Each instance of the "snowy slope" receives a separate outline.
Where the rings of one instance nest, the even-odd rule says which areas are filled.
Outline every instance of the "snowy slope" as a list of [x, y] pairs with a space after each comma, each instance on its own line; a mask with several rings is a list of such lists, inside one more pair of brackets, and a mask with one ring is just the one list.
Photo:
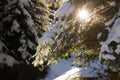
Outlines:
[[68, 59], [61, 59], [59, 63], [55, 64], [52, 64], [50, 67], [48, 72], [49, 72], [45, 79], [46, 80], [70, 80], [70, 78], [77, 77], [99, 77], [100, 75], [101, 73], [101, 75], [104, 74], [104, 67], [101, 65], [99, 60], [97, 58], [95, 61], [91, 61], [89, 64], [79, 68], [80, 67], [71, 66], [73, 59], [73, 57], [72, 57]]
[[71, 58], [67, 59], [68, 60], [64, 59], [60, 60], [60, 62], [56, 64], [52, 64], [50, 67], [48, 72], [49, 72], [46, 78], [44, 79], [47, 80], [52, 80], [58, 77], [66, 72], [70, 70], [71, 66], [71, 65], [73, 58]]

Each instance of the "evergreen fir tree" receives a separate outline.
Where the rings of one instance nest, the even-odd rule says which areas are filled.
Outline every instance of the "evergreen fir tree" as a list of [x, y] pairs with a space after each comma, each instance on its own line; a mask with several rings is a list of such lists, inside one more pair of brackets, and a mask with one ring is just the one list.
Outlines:
[[[114, 79], [119, 80], [119, 78], [118, 78], [120, 75], [119, 76], [120, 71], [119, 69], [120, 65], [119, 63], [120, 61], [119, 56], [120, 58], [119, 53], [119, 1], [117, 0], [115, 0], [116, 5], [114, 7], [114, 11], [112, 10], [113, 12], [110, 12], [112, 16], [111, 19], [108, 20], [105, 24], [106, 28], [104, 29], [103, 30], [100, 39], [99, 37], [101, 46], [100, 50], [100, 54], [99, 56], [102, 63], [106, 63], [107, 65], [106, 71], [109, 75], [109, 79], [114, 80]], [[112, 13], [114, 12], [115, 10], [115, 13]]]
[[[24, 66], [22, 67], [28, 68], [28, 70], [35, 72], [35, 74], [41, 74], [38, 76], [43, 78], [44, 75], [41, 75], [42, 73], [38, 68], [35, 69], [31, 64], [32, 61], [30, 59], [35, 53], [37, 45], [37, 39], [38, 39], [37, 35], [41, 36], [42, 32], [46, 30], [45, 26], [48, 19], [49, 19], [49, 15], [48, 13], [49, 11], [44, 2], [38, 2], [38, 0], [32, 0], [34, 1], [28, 0], [0, 0], [0, 67], [3, 71], [5, 69], [9, 71], [14, 74], [18, 74], [19, 76], [19, 71], [20, 69], [22, 73], [21, 74], [25, 72], [20, 67]], [[7, 78], [5, 78], [5, 72], [0, 71], [0, 74], [2, 74], [0, 77], [1, 79], [1, 76], [4, 80], [8, 80], [9, 77]], [[16, 65], [15, 65], [16, 63], [18, 67], [16, 68], [15, 69]], [[36, 32], [36, 28], [38, 30], [39, 28], [39, 33], [37, 30]], [[14, 76], [11, 76], [11, 79], [13, 80], [12, 77]], [[26, 76], [27, 74], [27, 69], [26, 71]], [[46, 73], [46, 72], [44, 73], [45, 75]], [[3, 75], [4, 77], [4, 78], [2, 77]], [[27, 79], [22, 79], [25, 80]], [[6, 66], [7, 64], [7, 68]], [[9, 76], [9, 74], [7, 75]], [[24, 75], [23, 77], [25, 77]], [[40, 72], [37, 72], [38, 71]], [[29, 75], [29, 72], [28, 73]]]
[[28, 10], [30, 6], [31, 4], [32, 6], [32, 2], [30, 1], [24, 0], [27, 2], [25, 2], [22, 0], [16, 1], [18, 0], [11, 1], [3, 0], [5, 1], [1, 1], [1, 13], [0, 17], [1, 20], [0, 24], [1, 28], [0, 41], [1, 39], [1, 54], [7, 54], [14, 57], [17, 60], [21, 62], [25, 62], [26, 64], [27, 60], [27, 57], [29, 57], [35, 53], [35, 49], [37, 45], [36, 40], [36, 36], [37, 38], [36, 34], [33, 21], [31, 16], [28, 11]]
[[[51, 30], [44, 33], [42, 37], [40, 38], [39, 43], [35, 57], [35, 61], [33, 63], [36, 65], [42, 65], [44, 61], [48, 61], [49, 63], [53, 62], [60, 57], [64, 57], [68, 56], [69, 53], [74, 52], [81, 51], [77, 53], [78, 57], [78, 60], [76, 61], [81, 61], [81, 56], [85, 63], [91, 61], [89, 60], [94, 59], [99, 56], [103, 55], [102, 58], [102, 59], [106, 58], [105, 59], [108, 64], [110, 69], [114, 69], [112, 67], [116, 68], [115, 69], [115, 70], [119, 70], [119, 64], [115, 65], [117, 63], [119, 63], [119, 54], [118, 54], [115, 52], [117, 49], [118, 53], [119, 53], [119, 39], [117, 42], [114, 40], [110, 41], [107, 46], [108, 50], [103, 50], [105, 51], [100, 50], [100, 55], [99, 52], [100, 46], [99, 42], [101, 42], [105, 43], [109, 37], [109, 30], [113, 30], [112, 29], [111, 27], [115, 24], [114, 22], [117, 22], [119, 14], [118, 12], [119, 8], [119, 0], [77, 0], [68, 0], [67, 2], [63, 3], [60, 7], [55, 13], [55, 17], [57, 17], [58, 21], [56, 21]], [[87, 22], [85, 22], [81, 20], [80, 21], [76, 19], [76, 15], [79, 8], [88, 8], [90, 15], [91, 20]], [[116, 16], [112, 24], [108, 25], [106, 25], [110, 27], [106, 30], [103, 29], [106, 28], [105, 24], [105, 22], [111, 19], [117, 12], [117, 18]], [[110, 54], [114, 60], [106, 60], [107, 54]], [[100, 35], [102, 36], [100, 38], [98, 34], [98, 33], [102, 32], [105, 33]], [[102, 47], [103, 47], [102, 49], [104, 48], [104, 44]], [[99, 40], [97, 38], [98, 36]], [[113, 35], [115, 34], [114, 32]], [[67, 10], [67, 14], [66, 12]], [[81, 25], [82, 23], [82, 27]]]

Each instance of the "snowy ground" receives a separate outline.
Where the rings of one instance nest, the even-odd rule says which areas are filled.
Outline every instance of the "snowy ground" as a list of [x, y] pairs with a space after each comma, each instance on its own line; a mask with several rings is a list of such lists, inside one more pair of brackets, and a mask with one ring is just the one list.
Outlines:
[[55, 64], [52, 64], [50, 67], [49, 71], [47, 72], [49, 72], [45, 79], [46, 80], [70, 80], [70, 78], [81, 76], [79, 77], [98, 77], [98, 74], [103, 74], [104, 73], [103, 68], [100, 63], [98, 59], [94, 61], [90, 62], [91, 63], [83, 67], [77, 68], [79, 67], [71, 66], [73, 59], [74, 58], [70, 58], [68, 59], [61, 59], [59, 63]]
[[46, 80], [52, 80], [60, 76], [60, 75], [65, 74], [65, 72], [69, 71], [71, 67], [71, 65], [73, 58], [69, 58], [69, 59], [66, 60], [66, 59], [59, 60], [61, 61], [57, 64], [52, 64], [50, 67], [49, 71], [47, 72], [49, 72], [45, 79]]

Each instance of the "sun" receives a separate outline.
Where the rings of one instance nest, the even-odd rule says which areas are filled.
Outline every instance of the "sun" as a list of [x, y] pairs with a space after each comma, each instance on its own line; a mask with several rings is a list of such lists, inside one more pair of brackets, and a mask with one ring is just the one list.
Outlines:
[[77, 18], [78, 17], [80, 19], [84, 20], [88, 18], [89, 16], [89, 14], [87, 10], [85, 9], [81, 9], [83, 10], [78, 10]]

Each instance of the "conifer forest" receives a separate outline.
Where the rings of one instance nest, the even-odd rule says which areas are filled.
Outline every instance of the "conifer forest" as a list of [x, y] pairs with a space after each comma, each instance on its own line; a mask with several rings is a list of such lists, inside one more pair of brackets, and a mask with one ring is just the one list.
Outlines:
[[0, 0], [0, 80], [120, 80], [120, 0]]

